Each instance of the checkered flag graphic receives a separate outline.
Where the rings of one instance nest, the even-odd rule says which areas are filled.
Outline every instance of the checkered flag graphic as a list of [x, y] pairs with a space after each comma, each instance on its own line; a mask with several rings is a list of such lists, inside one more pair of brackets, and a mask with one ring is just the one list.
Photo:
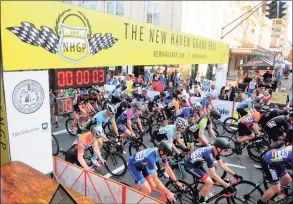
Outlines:
[[107, 33], [103, 36], [100, 33], [94, 34], [92, 38], [89, 41], [90, 51], [93, 55], [104, 49], [104, 50], [112, 47], [118, 40], [118, 39], [114, 37], [113, 38], [111, 33]]
[[22, 27], [8, 27], [7, 29], [13, 33], [22, 41], [31, 45], [36, 46], [40, 46], [47, 50], [48, 51], [54, 54], [56, 54], [58, 50], [58, 47], [59, 39], [52, 29], [45, 26], [41, 26], [41, 30], [36, 29], [35, 25], [31, 23], [25, 22], [21, 22]]

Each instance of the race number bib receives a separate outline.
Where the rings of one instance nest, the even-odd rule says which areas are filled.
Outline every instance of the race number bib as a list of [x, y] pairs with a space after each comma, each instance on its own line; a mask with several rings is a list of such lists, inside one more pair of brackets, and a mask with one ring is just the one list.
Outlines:
[[137, 153], [136, 154], [135, 159], [136, 161], [141, 160], [145, 159], [144, 158], [144, 153], [148, 150], [143, 150]]
[[286, 147], [285, 149], [277, 150], [275, 152], [275, 158], [287, 158], [288, 156], [288, 150]]
[[175, 116], [178, 116], [182, 114], [183, 110], [182, 109], [178, 109], [180, 110], [177, 110], [175, 114], [177, 115]]
[[203, 161], [202, 154], [205, 148], [201, 148], [195, 151], [191, 154], [191, 158], [193, 162], [198, 161]]
[[158, 134], [167, 134], [167, 127], [161, 127], [159, 130]]
[[247, 123], [251, 122], [252, 120], [253, 122], [253, 118], [252, 115], [249, 115], [249, 116], [245, 118], [244, 122]]
[[267, 123], [267, 125], [269, 128], [273, 128], [273, 127], [277, 126], [275, 122], [276, 121], [271, 121]]

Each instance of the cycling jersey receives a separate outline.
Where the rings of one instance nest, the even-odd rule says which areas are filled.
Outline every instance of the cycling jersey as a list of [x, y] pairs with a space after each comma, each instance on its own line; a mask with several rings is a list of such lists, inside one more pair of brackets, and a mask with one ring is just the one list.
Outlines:
[[239, 104], [238, 103], [237, 109], [245, 109], [249, 110], [253, 108], [253, 104], [251, 99], [248, 99], [244, 101]]
[[137, 101], [141, 102], [145, 102], [149, 99], [148, 98], [146, 95], [144, 96], [141, 94], [134, 94], [135, 97]]
[[135, 112], [135, 109], [133, 108], [131, 108], [127, 110], [122, 113], [117, 119], [116, 123], [119, 124], [123, 124], [127, 122], [125, 121], [132, 119], [130, 118], [139, 117], [140, 115], [140, 113]]
[[92, 132], [87, 132], [87, 133], [80, 135], [78, 141], [78, 153], [84, 153], [85, 148], [86, 148], [90, 145], [94, 143], [96, 141], [92, 134], [90, 133]]
[[200, 180], [203, 181], [208, 177], [207, 172], [203, 166], [203, 163], [207, 163], [207, 167], [209, 168], [213, 168], [215, 159], [218, 160], [220, 160], [220, 155], [214, 157], [213, 148], [213, 146], [210, 146], [206, 147], [198, 148], [194, 151], [186, 158], [185, 163], [185, 167], [187, 172], [188, 172], [196, 178], [198, 179], [202, 179]]
[[292, 145], [284, 147], [278, 149], [274, 149], [267, 152], [263, 157], [262, 167], [265, 173], [266, 177], [270, 183], [275, 184], [279, 183], [279, 177], [281, 177], [288, 173], [286, 169], [286, 167], [292, 168]]
[[193, 111], [192, 113], [192, 108], [190, 107], [186, 107], [182, 108], [178, 110], [177, 109], [174, 113], [174, 119], [178, 118], [176, 117], [181, 117], [185, 119], [186, 119], [190, 116], [188, 115], [194, 115]]
[[261, 117], [259, 112], [254, 112], [256, 113], [249, 114], [242, 117], [239, 121], [239, 122], [243, 124], [247, 127], [251, 127], [253, 124], [254, 123], [258, 123], [258, 121], [259, 121]]
[[[156, 162], [160, 161], [161, 159], [158, 152], [158, 148], [149, 148], [144, 150], [143, 150], [133, 155], [129, 158], [128, 169], [128, 170], [132, 176], [138, 184], [143, 184], [145, 181], [145, 177], [147, 177], [147, 176], [155, 173], [157, 168], [156, 166]], [[167, 159], [162, 159], [162, 163], [167, 163]]]
[[79, 105], [84, 105], [85, 104], [85, 100], [82, 100], [80, 96], [77, 96], [77, 100], [75, 105], [73, 106], [74, 110], [75, 113], [79, 114], [80, 112]]
[[124, 101], [120, 103], [117, 109], [117, 113], [115, 115], [116, 119], [126, 110], [132, 107], [128, 104], [126, 103], [128, 102]]
[[202, 97], [200, 100], [200, 102], [203, 108], [207, 108], [210, 104], [209, 99], [208, 101], [207, 97]]
[[286, 134], [287, 130], [288, 132], [289, 126], [286, 116], [282, 115], [284, 116], [279, 116], [275, 117], [267, 122], [264, 127], [264, 129], [268, 135], [270, 139], [271, 139], [274, 141], [278, 141], [278, 137], [282, 135], [283, 135], [284, 131]]
[[211, 124], [207, 117], [205, 116], [201, 116], [198, 120], [196, 124], [193, 125], [188, 127], [186, 133], [187, 142], [189, 143], [193, 143], [195, 138], [197, 139], [198, 137], [199, 131], [205, 131], [206, 127]]
[[202, 98], [193, 96], [188, 99], [188, 103], [191, 105], [195, 103], [195, 102], [199, 102], [202, 100], [200, 99]]
[[96, 121], [96, 124], [100, 126], [102, 126], [102, 122], [103, 123], [109, 120], [110, 118], [111, 120], [111, 117], [106, 115], [106, 109], [105, 111], [101, 111], [97, 113], [94, 117]]
[[157, 95], [155, 96], [154, 97], [152, 102], [152, 106], [154, 104], [161, 104], [163, 100], [160, 96], [161, 95]]

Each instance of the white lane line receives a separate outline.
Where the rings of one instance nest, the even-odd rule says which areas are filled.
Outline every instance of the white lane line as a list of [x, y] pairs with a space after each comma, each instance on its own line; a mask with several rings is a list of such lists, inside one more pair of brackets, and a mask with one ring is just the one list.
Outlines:
[[55, 136], [56, 135], [67, 133], [67, 130], [65, 129], [60, 131], [55, 132], [51, 133]]
[[[117, 173], [122, 170], [124, 169], [122, 168], [128, 168], [126, 167], [128, 166], [125, 167], [124, 166], [124, 165], [121, 166], [112, 171], [115, 175]], [[108, 174], [107, 174], [103, 177], [110, 178], [112, 176], [109, 172]], [[126, 164], [128, 165], [128, 163]]]
[[[244, 169], [246, 169], [246, 167], [238, 165], [227, 163], [226, 162], [224, 163], [228, 166]], [[213, 163], [218, 163], [216, 161]]]

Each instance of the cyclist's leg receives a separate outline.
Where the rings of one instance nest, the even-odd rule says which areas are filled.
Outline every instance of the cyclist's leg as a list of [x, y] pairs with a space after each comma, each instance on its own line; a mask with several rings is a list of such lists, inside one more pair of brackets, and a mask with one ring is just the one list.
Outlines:
[[281, 191], [280, 182], [278, 174], [274, 166], [271, 165], [264, 162], [263, 164], [262, 162], [262, 167], [264, 171], [265, 175], [267, 179], [271, 185], [264, 193], [261, 199], [263, 202], [267, 201], [271, 198], [277, 193]]
[[190, 131], [187, 131], [185, 135], [186, 135], [187, 144], [187, 148], [191, 151], [195, 150], [194, 149], [194, 141], [195, 143], [194, 138], [194, 134], [196, 134]]
[[204, 167], [201, 165], [197, 167], [192, 164], [188, 161], [186, 161], [185, 164], [185, 170], [195, 178], [200, 181], [204, 183], [203, 185], [199, 187], [199, 189], [201, 193], [202, 197], [206, 197], [208, 194], [213, 185], [213, 181], [212, 180], [208, 175]]
[[131, 159], [130, 158], [128, 165], [128, 170], [129, 172], [135, 180], [140, 186], [142, 188], [142, 192], [148, 195], [151, 193], [151, 187], [147, 181], [146, 180], [142, 173], [142, 170], [144, 169], [139, 169], [134, 166], [131, 161]]
[[79, 119], [79, 112], [78, 111], [74, 111], [74, 119], [72, 127], [72, 130], [75, 130], [76, 129], [77, 123]]
[[122, 143], [124, 143], [124, 142], [128, 136], [132, 136], [131, 135], [130, 129], [129, 131], [126, 126], [123, 124], [118, 124], [118, 129], [124, 133], [121, 135]]
[[279, 175], [280, 173], [280, 179], [281, 189], [282, 191], [283, 187], [285, 187], [289, 185], [289, 183], [293, 182], [292, 181], [292, 178], [291, 177], [288, 173], [285, 167], [281, 167], [280, 170]]
[[239, 138], [236, 140], [240, 143], [244, 142], [242, 141], [247, 141], [253, 139], [255, 137], [253, 133], [251, 132], [247, 126], [240, 122], [238, 124], [238, 128]]

